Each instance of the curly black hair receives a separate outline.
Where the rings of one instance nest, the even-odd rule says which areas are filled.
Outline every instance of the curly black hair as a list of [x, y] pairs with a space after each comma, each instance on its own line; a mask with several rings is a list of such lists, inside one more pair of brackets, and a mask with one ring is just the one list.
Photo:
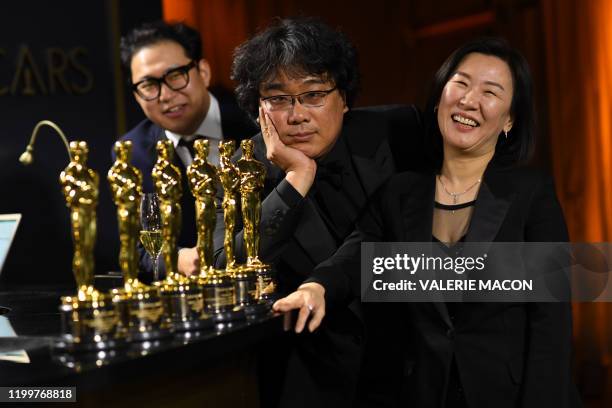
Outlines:
[[348, 107], [352, 107], [359, 87], [358, 57], [356, 49], [342, 32], [333, 29], [318, 19], [310, 17], [299, 17], [287, 19], [278, 19], [272, 25], [237, 47], [234, 53], [231, 78], [237, 82], [236, 94], [239, 105], [254, 119], [258, 116], [259, 88], [262, 83], [272, 78], [280, 71], [293, 78], [311, 75], [322, 76], [328, 79], [343, 93]]
[[126, 35], [121, 38], [120, 45], [120, 55], [123, 68], [129, 83], [131, 83], [131, 64], [133, 56], [141, 49], [145, 47], [166, 41], [171, 41], [180, 45], [184, 50], [187, 57], [197, 62], [202, 58], [202, 44], [200, 33], [196, 30], [182, 23], [167, 23], [163, 21], [156, 21], [154, 22], [147, 22], [133, 29]]

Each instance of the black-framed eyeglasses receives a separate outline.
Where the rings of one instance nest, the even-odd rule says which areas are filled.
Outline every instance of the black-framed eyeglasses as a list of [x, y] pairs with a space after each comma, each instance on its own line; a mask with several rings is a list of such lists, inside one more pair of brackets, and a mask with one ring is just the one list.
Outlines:
[[283, 95], [277, 95], [260, 98], [260, 100], [264, 103], [266, 108], [271, 111], [278, 111], [287, 110], [294, 106], [296, 100], [300, 102], [301, 105], [308, 108], [315, 107], [320, 107], [325, 104], [327, 96], [332, 92], [338, 88], [334, 86], [333, 88], [326, 90], [309, 91], [293, 95], [289, 94]]
[[159, 78], [151, 77], [146, 78], [132, 85], [132, 91], [138, 94], [143, 99], [147, 101], [155, 100], [160, 96], [162, 83], [166, 84], [171, 90], [177, 91], [186, 87], [189, 83], [190, 78], [189, 74], [189, 70], [197, 65], [195, 60], [185, 65], [168, 70], [164, 75]]

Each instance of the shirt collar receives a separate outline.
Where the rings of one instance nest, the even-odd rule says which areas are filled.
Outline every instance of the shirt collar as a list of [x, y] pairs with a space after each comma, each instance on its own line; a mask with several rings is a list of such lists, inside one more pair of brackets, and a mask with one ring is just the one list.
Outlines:
[[209, 92], [210, 98], [210, 104], [205, 118], [195, 132], [189, 135], [181, 135], [165, 129], [165, 135], [173, 144], [176, 149], [181, 137], [187, 141], [191, 141], [197, 135], [205, 136], [209, 139], [223, 140], [223, 137], [221, 123], [221, 115], [218, 101], [213, 94]]

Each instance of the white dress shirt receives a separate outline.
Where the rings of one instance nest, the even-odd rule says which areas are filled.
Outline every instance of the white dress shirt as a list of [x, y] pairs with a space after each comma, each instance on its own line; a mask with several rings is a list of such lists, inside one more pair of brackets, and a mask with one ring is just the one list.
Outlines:
[[195, 132], [189, 135], [180, 135], [165, 129], [166, 136], [173, 144], [176, 152], [185, 167], [189, 166], [193, 160], [188, 148], [184, 146], [179, 146], [179, 142], [181, 138], [187, 141], [191, 141], [198, 136], [204, 136], [209, 142], [209, 154], [208, 158], [209, 162], [215, 165], [219, 165], [219, 149], [218, 151], [219, 142], [223, 140], [223, 136], [221, 124], [221, 116], [219, 104], [216, 98], [210, 92], [210, 103], [208, 111], [203, 121]]

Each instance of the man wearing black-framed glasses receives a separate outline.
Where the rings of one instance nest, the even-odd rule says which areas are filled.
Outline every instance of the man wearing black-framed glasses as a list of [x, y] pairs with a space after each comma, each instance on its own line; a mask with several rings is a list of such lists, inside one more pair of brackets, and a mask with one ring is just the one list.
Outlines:
[[[193, 160], [193, 142], [199, 138], [207, 138], [211, 147], [209, 160], [218, 163], [218, 143], [225, 139], [240, 140], [253, 135], [256, 131], [255, 126], [239, 108], [230, 92], [217, 89], [212, 93], [208, 90], [211, 78], [211, 69], [208, 61], [203, 58], [200, 33], [184, 24], [168, 24], [164, 22], [143, 23], [121, 39], [121, 58], [131, 92], [147, 118], [120, 139], [133, 141], [133, 162], [143, 173], [143, 188], [145, 192], [152, 192], [151, 170], [157, 158], [155, 144], [160, 140], [171, 140], [175, 148], [175, 162], [183, 173], [183, 194], [182, 205], [183, 213], [182, 230], [179, 239], [179, 271], [188, 275], [198, 270], [199, 262], [195, 246], [197, 238], [194, 213], [194, 200], [186, 183], [185, 169]], [[141, 269], [152, 273], [153, 264], [144, 249], [141, 253]]]
[[145, 101], [152, 101], [156, 100], [160, 97], [162, 84], [164, 84], [170, 89], [174, 91], [178, 91], [188, 87], [190, 80], [190, 72], [191, 68], [197, 67], [196, 61], [192, 61], [185, 65], [169, 69], [159, 78], [147, 76], [136, 83], [132, 83], [132, 91]]

